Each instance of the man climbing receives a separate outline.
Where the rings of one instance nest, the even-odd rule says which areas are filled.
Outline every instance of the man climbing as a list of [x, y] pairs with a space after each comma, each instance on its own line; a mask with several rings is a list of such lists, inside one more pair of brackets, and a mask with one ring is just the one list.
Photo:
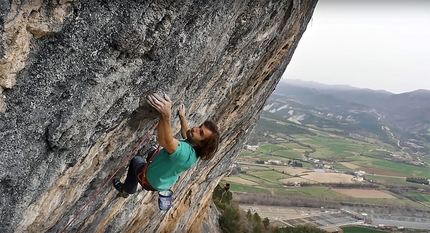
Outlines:
[[223, 183], [219, 183], [216, 187], [214, 191], [214, 199], [226, 204], [231, 202], [233, 195], [231, 191], [230, 190], [230, 185], [231, 184], [227, 183], [224, 185]]
[[204, 160], [210, 160], [218, 147], [219, 141], [219, 133], [218, 128], [212, 121], [205, 121], [202, 125], [194, 127], [190, 129], [187, 122], [184, 105], [180, 106], [178, 113], [181, 125], [181, 136], [185, 139], [181, 140], [174, 139], [171, 124], [171, 99], [166, 94], [163, 98], [157, 94], [152, 94], [147, 97], [148, 104], [158, 111], [160, 115], [157, 133], [157, 138], [159, 145], [162, 149], [156, 152], [151, 161], [146, 166], [146, 162], [141, 156], [136, 156], [131, 160], [125, 182], [121, 183], [119, 179], [115, 178], [113, 182], [114, 187], [120, 192], [121, 196], [126, 198], [130, 194], [135, 193], [139, 182], [144, 189], [151, 191], [162, 191], [169, 190], [177, 181], [180, 174], [193, 166], [199, 159]]
[[228, 192], [230, 188], [230, 184], [228, 183], [226, 183], [226, 185], [224, 187], [225, 192]]
[[[221, 197], [221, 200], [223, 200], [225, 195], [226, 194], [228, 193], [230, 188], [230, 184], [228, 183], [227, 182], [225, 186], [223, 185], [224, 187]], [[221, 184], [222, 186], [222, 183], [220, 183]], [[228, 202], [230, 201], [229, 199]], [[231, 194], [230, 195], [231, 197]]]

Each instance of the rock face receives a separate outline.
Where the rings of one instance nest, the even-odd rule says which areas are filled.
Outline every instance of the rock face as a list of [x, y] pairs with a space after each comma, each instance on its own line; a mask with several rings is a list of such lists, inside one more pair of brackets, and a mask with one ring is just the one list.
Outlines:
[[[287, 65], [311, 17], [317, 1], [265, 0], [221, 1], [118, 0], [106, 1], [48, 0], [16, 1], [0, 0], [0, 27], [2, 35], [0, 39], [0, 213], [0, 232], [137, 232], [213, 232], [217, 221], [213, 217], [211, 203], [213, 189], [229, 169], [258, 118], [265, 101], [274, 89]], [[155, 141], [154, 136], [139, 144], [157, 120], [157, 115], [146, 104], [143, 97], [150, 92], [164, 92], [172, 98], [174, 110], [182, 103], [186, 104], [190, 125], [199, 124], [206, 119], [215, 120], [222, 131], [221, 145], [214, 159], [208, 162], [200, 162], [192, 169], [182, 175], [180, 180], [174, 187], [174, 207], [166, 212], [159, 212], [157, 202], [157, 194], [141, 191], [127, 199], [117, 198], [109, 179], [113, 175], [125, 177], [127, 158], [141, 146], [145, 147]], [[175, 132], [179, 132], [179, 121], [176, 116], [172, 121]]]

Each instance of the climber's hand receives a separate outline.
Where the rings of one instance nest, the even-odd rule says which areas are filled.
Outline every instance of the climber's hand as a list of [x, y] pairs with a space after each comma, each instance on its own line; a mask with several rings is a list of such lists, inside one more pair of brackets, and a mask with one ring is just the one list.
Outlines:
[[180, 117], [181, 118], [185, 117], [185, 113], [186, 115], [185, 111], [186, 111], [184, 104], [181, 104], [179, 107], [178, 114]]
[[170, 98], [165, 94], [164, 93], [164, 98], [159, 95], [155, 93], [154, 93], [147, 96], [147, 100], [148, 104], [158, 111], [162, 117], [170, 118], [171, 116], [171, 106], [172, 104]]

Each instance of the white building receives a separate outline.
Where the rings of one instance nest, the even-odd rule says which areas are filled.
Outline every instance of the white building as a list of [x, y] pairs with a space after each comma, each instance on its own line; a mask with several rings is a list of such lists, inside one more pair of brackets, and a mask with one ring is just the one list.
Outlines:
[[365, 171], [361, 171], [361, 170], [357, 172], [354, 172], [355, 175], [360, 177], [364, 175], [366, 172]]
[[245, 149], [249, 150], [254, 151], [257, 149], [258, 149], [259, 146], [255, 146], [247, 145], [246, 144]]

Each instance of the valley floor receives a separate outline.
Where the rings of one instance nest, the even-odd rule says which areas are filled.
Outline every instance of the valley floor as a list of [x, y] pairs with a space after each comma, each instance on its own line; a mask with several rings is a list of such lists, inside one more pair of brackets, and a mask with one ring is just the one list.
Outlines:
[[327, 210], [323, 208], [310, 208], [288, 207], [275, 206], [257, 205], [252, 205], [240, 204], [240, 208], [246, 211], [250, 210], [252, 213], [256, 212], [263, 218], [268, 217], [272, 225], [281, 226], [291, 226], [307, 224], [313, 225], [323, 229], [353, 225], [377, 227], [390, 227], [425, 230], [430, 229], [430, 219], [421, 217], [409, 217], [402, 215], [393, 215], [370, 213], [374, 210], [369, 209], [369, 213], [356, 212], [350, 209], [331, 209]]

